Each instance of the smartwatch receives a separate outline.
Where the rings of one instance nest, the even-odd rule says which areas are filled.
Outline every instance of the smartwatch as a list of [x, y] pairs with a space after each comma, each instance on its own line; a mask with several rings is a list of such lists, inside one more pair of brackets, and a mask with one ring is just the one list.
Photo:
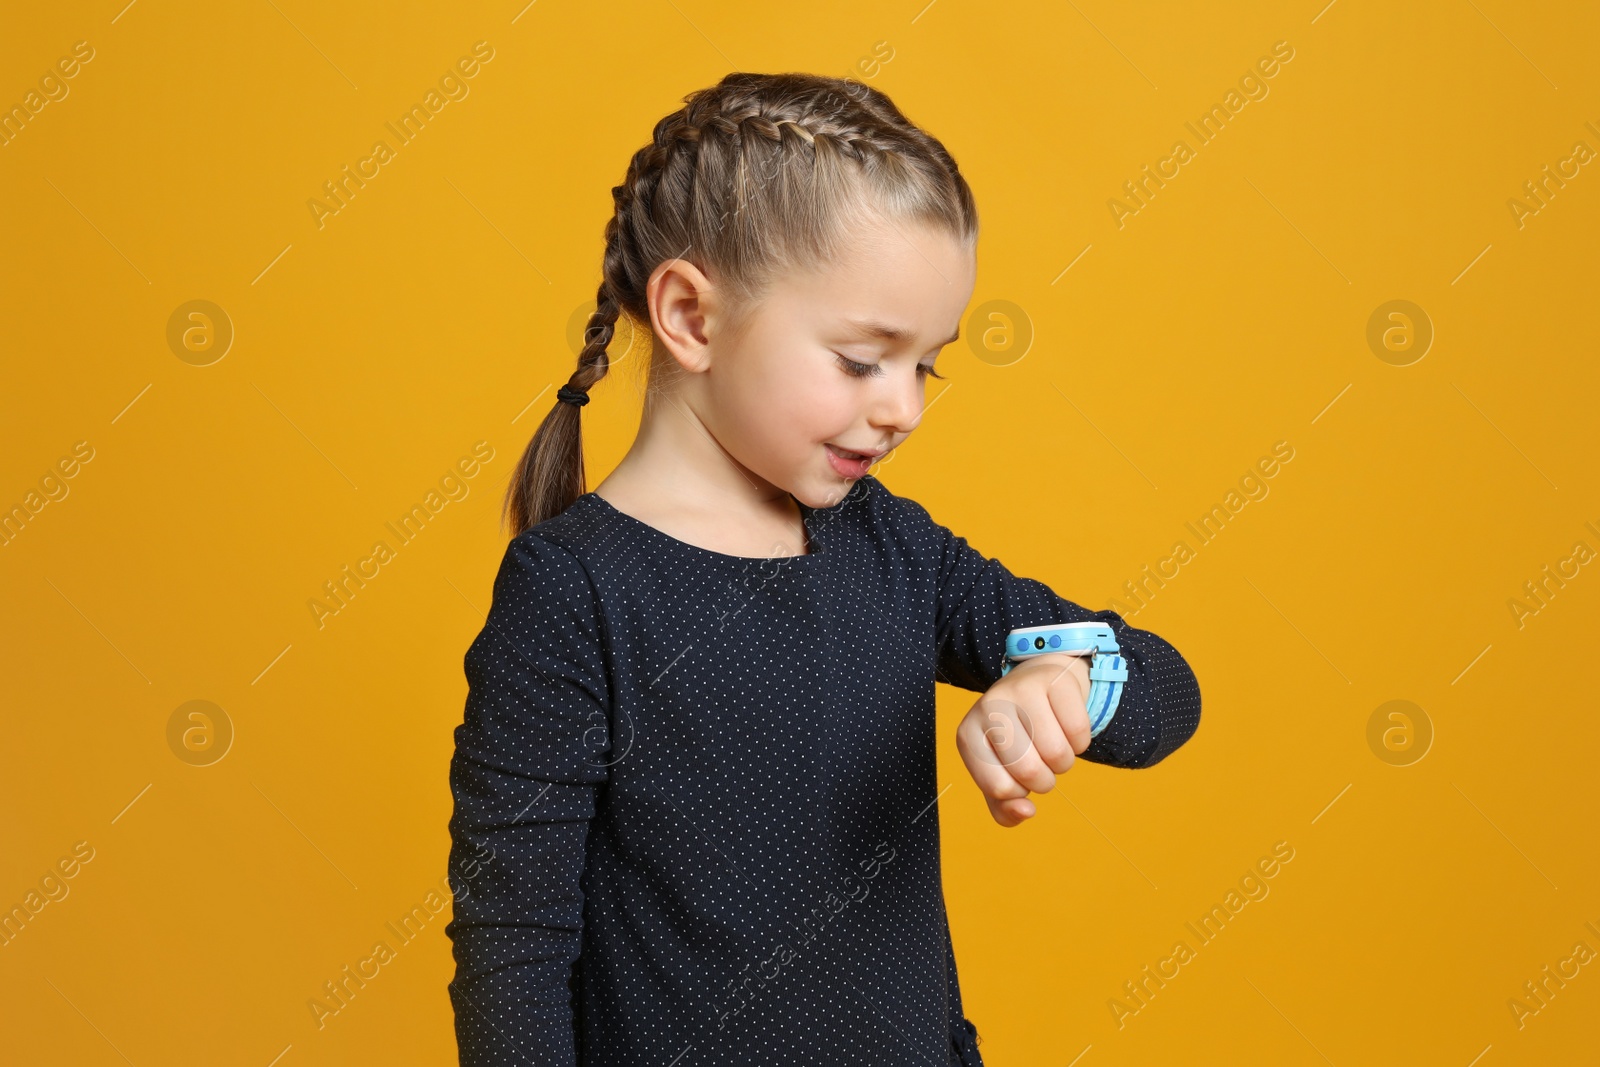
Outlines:
[[1090, 687], [1086, 703], [1091, 726], [1090, 737], [1097, 737], [1110, 722], [1116, 710], [1129, 673], [1115, 636], [1108, 623], [1082, 622], [1029, 627], [1014, 629], [1008, 634], [1001, 674], [1005, 675], [1014, 663], [1045, 654], [1064, 653], [1090, 656]]

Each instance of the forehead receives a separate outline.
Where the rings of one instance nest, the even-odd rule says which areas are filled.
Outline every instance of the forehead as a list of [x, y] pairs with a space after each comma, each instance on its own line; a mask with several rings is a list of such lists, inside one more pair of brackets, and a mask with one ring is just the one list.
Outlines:
[[876, 224], [850, 236], [837, 259], [820, 270], [792, 276], [777, 302], [787, 314], [830, 336], [856, 337], [899, 345], [937, 346], [951, 341], [974, 290], [976, 267], [974, 251], [947, 233], [917, 224]]

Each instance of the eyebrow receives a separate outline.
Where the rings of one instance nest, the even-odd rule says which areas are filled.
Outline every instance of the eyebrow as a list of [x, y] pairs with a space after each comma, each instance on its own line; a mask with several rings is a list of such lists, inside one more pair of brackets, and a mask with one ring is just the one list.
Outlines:
[[[863, 336], [879, 338], [895, 344], [907, 343], [914, 338], [911, 333], [899, 327], [875, 320], [853, 320], [846, 320], [846, 326]], [[956, 331], [941, 344], [952, 344], [960, 338], [959, 324]]]

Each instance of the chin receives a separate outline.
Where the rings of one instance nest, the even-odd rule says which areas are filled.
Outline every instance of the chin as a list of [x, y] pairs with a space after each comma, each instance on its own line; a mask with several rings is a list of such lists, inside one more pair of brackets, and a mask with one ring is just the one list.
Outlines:
[[827, 479], [815, 485], [809, 484], [790, 492], [797, 500], [814, 509], [826, 509], [845, 500], [859, 483], [860, 479], [843, 479], [830, 472]]

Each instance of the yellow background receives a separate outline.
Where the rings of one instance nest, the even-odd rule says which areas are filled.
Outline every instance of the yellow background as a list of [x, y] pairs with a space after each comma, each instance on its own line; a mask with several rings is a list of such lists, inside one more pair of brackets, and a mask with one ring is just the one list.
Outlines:
[[[940, 764], [948, 897], [967, 1005], [990, 1064], [1560, 1064], [1594, 1061], [1600, 968], [1593, 960], [1521, 1025], [1507, 1003], [1583, 943], [1600, 952], [1593, 670], [1600, 576], [1591, 562], [1520, 626], [1508, 603], [1583, 543], [1600, 550], [1593, 311], [1600, 176], [1592, 162], [1520, 227], [1507, 202], [1600, 127], [1595, 13], [1581, 4], [1121, 4], [817, 3], [768, 10], [726, 3], [214, 4], [110, 1], [9, 10], [0, 39], [0, 103], [15, 104], [81, 39], [95, 55], [0, 153], [4, 204], [0, 507], [18, 505], [80, 440], [95, 454], [1, 552], [5, 729], [0, 905], [13, 907], [83, 840], [95, 854], [0, 954], [8, 1061], [87, 1064], [454, 1063], [445, 908], [320, 1029], [307, 1003], [444, 882], [449, 757], [466, 690], [460, 660], [481, 625], [504, 542], [497, 511], [511, 466], [574, 364], [574, 317], [593, 301], [612, 189], [657, 119], [729, 70], [855, 72], [946, 143], [976, 190], [983, 224], [975, 307], [1007, 300], [1034, 337], [1027, 353], [951, 346], [924, 427], [878, 474], [981, 550], [1097, 610], [1185, 539], [1195, 555], [1130, 621], [1172, 640], [1202, 680], [1200, 732], [1160, 767], [1139, 773], [1079, 763], [1020, 829], [995, 826], [953, 749], [953, 730], [973, 695], [941, 689]], [[481, 39], [495, 50], [469, 86], [320, 229], [307, 205]], [[322, 629], [306, 606], [481, 439], [494, 459]], [[1295, 52], [1221, 134], [1120, 229], [1107, 206], [1280, 41]], [[631, 442], [639, 401], [625, 359], [584, 411], [592, 488]], [[1423, 359], [1395, 367], [1367, 346], [1368, 317], [1395, 298], [1415, 302], [1437, 331]], [[236, 334], [223, 359], [193, 367], [167, 345], [168, 317], [196, 298], [222, 307]], [[219, 705], [235, 734], [221, 761], [192, 767], [169, 744], [169, 721], [191, 699]], [[1412, 701], [1434, 735], [1422, 760], [1396, 767], [1368, 742], [1369, 719], [1389, 700]], [[1279, 841], [1295, 854], [1210, 945], [1186, 931]], [[1294, 454], [1208, 545], [1186, 531], [1282, 440]], [[1181, 939], [1195, 957], [1120, 1027], [1109, 1004]]]

